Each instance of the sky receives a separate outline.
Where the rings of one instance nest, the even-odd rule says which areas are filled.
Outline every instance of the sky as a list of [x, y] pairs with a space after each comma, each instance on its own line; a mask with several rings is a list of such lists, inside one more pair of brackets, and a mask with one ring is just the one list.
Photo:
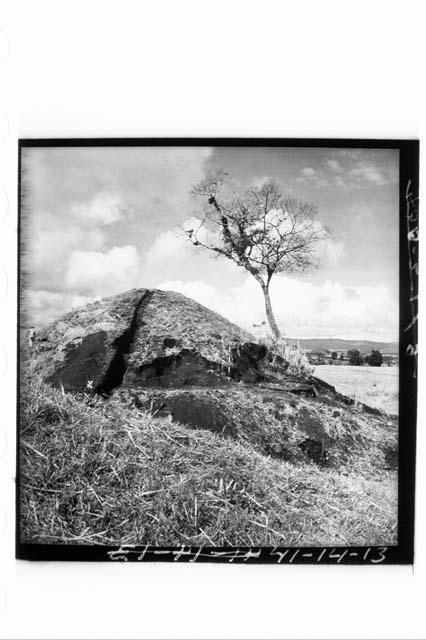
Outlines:
[[27, 323], [41, 327], [72, 309], [94, 300], [138, 287], [178, 291], [217, 311], [234, 322], [250, 330], [265, 319], [262, 290], [251, 275], [231, 262], [217, 259], [191, 245], [180, 230], [185, 220], [197, 215], [197, 204], [190, 194], [191, 187], [211, 172], [222, 169], [244, 186], [258, 185], [270, 177], [280, 182], [283, 191], [318, 205], [320, 222], [331, 230], [331, 235], [320, 248], [321, 267], [307, 274], [276, 274], [272, 279], [270, 293], [277, 322], [284, 335], [297, 338], [329, 337], [398, 341], [399, 160], [397, 151], [372, 149], [224, 147], [53, 147], [22, 149], [23, 192], [22, 209], [22, 284]]

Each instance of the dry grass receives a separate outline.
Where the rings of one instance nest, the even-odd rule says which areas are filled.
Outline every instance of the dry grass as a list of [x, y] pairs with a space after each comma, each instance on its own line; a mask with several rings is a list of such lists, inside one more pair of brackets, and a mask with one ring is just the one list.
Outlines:
[[292, 462], [272, 458], [262, 453], [255, 440], [235, 440], [204, 430], [195, 430], [139, 410], [119, 395], [108, 400], [88, 398], [64, 394], [47, 386], [27, 367], [27, 374], [22, 382], [21, 451], [21, 536], [23, 541], [65, 544], [81, 544], [222, 545], [356, 545], [395, 544], [397, 534], [397, 474], [377, 468], [371, 477], [362, 476], [349, 465], [345, 468], [321, 467], [302, 459]]
[[283, 337], [277, 340], [272, 338], [271, 336], [263, 335], [261, 342], [266, 345], [272, 354], [280, 356], [289, 363], [289, 372], [300, 374], [306, 376], [311, 376], [316, 368], [310, 364], [305, 351], [300, 345], [299, 341], [295, 344], [290, 344], [289, 340]]
[[172, 412], [179, 417], [179, 403], [183, 403], [186, 408], [183, 414], [188, 422], [198, 426], [202, 422], [205, 427], [225, 436], [229, 436], [260, 454], [297, 463], [306, 462], [306, 457], [301, 448], [308, 438], [324, 445], [325, 454], [317, 459], [318, 464], [346, 473], [348, 468], [368, 479], [381, 476], [382, 470], [394, 467], [397, 451], [397, 421], [377, 416], [373, 416], [338, 403], [329, 398], [308, 399], [282, 390], [275, 390], [266, 386], [231, 384], [220, 388], [195, 387], [176, 389], [148, 389], [130, 390], [122, 389], [116, 394], [125, 401], [131, 397], [138, 407], [154, 408], [164, 406], [162, 413]]
[[[164, 339], [171, 337], [179, 341], [179, 350], [183, 348], [194, 349], [210, 361], [220, 363], [225, 367], [230, 364], [230, 348], [246, 341], [252, 341], [254, 337], [236, 325], [230, 322], [220, 315], [193, 300], [174, 292], [158, 290], [153, 290], [149, 304], [144, 311], [143, 322], [138, 328], [129, 361], [130, 368], [133, 363], [138, 364], [142, 361], [151, 361], [165, 353], [163, 345]], [[167, 354], [173, 353], [169, 350]]]
[[336, 387], [336, 390], [359, 401], [393, 415], [398, 415], [399, 379], [398, 381], [399, 367], [342, 366], [323, 365], [316, 368], [315, 375]]

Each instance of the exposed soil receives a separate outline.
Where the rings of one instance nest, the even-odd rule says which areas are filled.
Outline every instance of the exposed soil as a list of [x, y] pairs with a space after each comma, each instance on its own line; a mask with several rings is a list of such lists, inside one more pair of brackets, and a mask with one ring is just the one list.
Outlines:
[[218, 363], [211, 362], [199, 354], [196, 350], [187, 349], [183, 349], [175, 354], [162, 356], [157, 358], [151, 362], [142, 365], [138, 367], [131, 377], [128, 375], [127, 384], [142, 386], [176, 387], [197, 385], [210, 386], [227, 383], [228, 378], [223, 369]]
[[163, 343], [166, 350], [173, 349], [173, 353], [160, 356], [147, 363], [141, 365], [127, 375], [126, 386], [146, 386], [177, 387], [198, 385], [209, 387], [228, 383], [232, 380], [253, 383], [265, 380], [265, 367], [268, 363], [269, 353], [266, 346], [253, 343], [244, 343], [229, 350], [230, 359], [228, 364], [214, 362], [203, 356], [195, 349], [181, 348], [181, 341], [173, 338], [166, 338]]
[[173, 421], [188, 425], [194, 428], [206, 429], [222, 435], [236, 436], [236, 428], [223, 409], [209, 397], [197, 397], [193, 394], [184, 394], [163, 398], [155, 398], [148, 406], [154, 414], [160, 416], [171, 416]]
[[105, 365], [105, 360], [107, 356], [107, 335], [105, 331], [98, 331], [83, 338], [80, 344], [76, 345], [72, 344], [67, 345], [63, 364], [56, 368], [53, 374], [47, 378], [47, 382], [57, 387], [63, 386], [65, 391], [81, 391], [85, 390], [88, 380], [97, 381]]
[[143, 310], [147, 305], [153, 293], [148, 290], [143, 295], [136, 306], [130, 325], [114, 342], [115, 352], [107, 371], [105, 375], [95, 389], [96, 393], [103, 395], [109, 395], [116, 388], [122, 384], [123, 378], [127, 368], [127, 356], [131, 349], [133, 343], [135, 332], [143, 312]]

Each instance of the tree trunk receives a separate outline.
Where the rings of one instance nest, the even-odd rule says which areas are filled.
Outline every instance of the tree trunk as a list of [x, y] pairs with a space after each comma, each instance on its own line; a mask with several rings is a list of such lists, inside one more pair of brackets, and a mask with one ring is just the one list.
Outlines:
[[281, 333], [276, 322], [273, 312], [270, 298], [269, 293], [269, 289], [268, 285], [262, 284], [262, 290], [264, 295], [265, 303], [265, 308], [267, 317], [273, 336], [275, 340], [279, 340], [281, 337]]

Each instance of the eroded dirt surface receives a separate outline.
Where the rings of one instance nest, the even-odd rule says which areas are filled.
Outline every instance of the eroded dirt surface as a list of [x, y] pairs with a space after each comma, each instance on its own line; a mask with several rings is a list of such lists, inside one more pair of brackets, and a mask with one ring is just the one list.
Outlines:
[[107, 357], [107, 333], [104, 331], [99, 331], [84, 337], [79, 344], [70, 342], [67, 346], [65, 350], [64, 360], [62, 364], [56, 367], [53, 374], [47, 378], [47, 382], [56, 387], [63, 387], [65, 391], [84, 391], [89, 380], [98, 382], [102, 377], [102, 373], [105, 369]]
[[347, 464], [355, 456], [365, 456], [366, 451], [370, 452], [375, 465], [382, 469], [395, 470], [397, 463], [397, 421], [386, 416], [372, 416], [359, 407], [348, 405], [338, 400], [319, 396], [311, 398], [274, 386], [230, 382], [222, 387], [153, 388], [123, 389], [119, 391], [139, 409], [151, 412], [153, 416], [167, 417], [196, 429], [207, 429], [221, 435], [249, 443], [264, 454], [287, 460], [307, 458], [322, 466], [336, 466]]

